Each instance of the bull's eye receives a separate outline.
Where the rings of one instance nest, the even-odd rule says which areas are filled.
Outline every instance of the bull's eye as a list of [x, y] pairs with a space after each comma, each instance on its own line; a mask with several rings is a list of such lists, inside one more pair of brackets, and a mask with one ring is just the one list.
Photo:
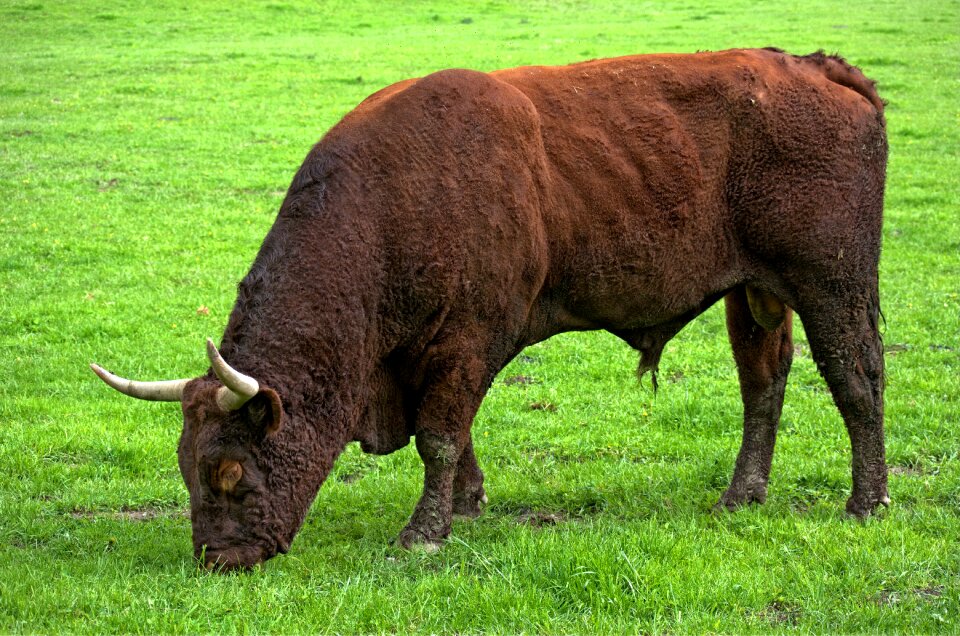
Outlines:
[[241, 478], [243, 473], [241, 464], [235, 460], [224, 460], [219, 467], [217, 478], [215, 482], [222, 492], [232, 492]]

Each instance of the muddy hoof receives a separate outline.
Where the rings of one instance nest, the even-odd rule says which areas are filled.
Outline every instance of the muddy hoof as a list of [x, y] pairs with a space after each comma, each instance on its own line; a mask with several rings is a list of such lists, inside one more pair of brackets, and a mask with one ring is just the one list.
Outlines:
[[752, 504], [763, 504], [766, 499], [766, 488], [754, 488], [743, 490], [729, 488], [721, 497], [717, 503], [713, 506], [713, 511], [733, 511], [739, 508]]
[[415, 551], [419, 550], [431, 554], [438, 552], [443, 544], [443, 539], [439, 538], [433, 539], [429, 538], [419, 531], [408, 527], [403, 530], [397, 539], [397, 544], [402, 548], [408, 550]]
[[472, 519], [479, 517], [483, 511], [483, 506], [489, 501], [482, 487], [477, 492], [467, 493], [458, 493], [454, 495], [453, 506], [453, 515]]
[[859, 519], [865, 519], [872, 515], [879, 506], [889, 507], [891, 501], [888, 495], [884, 494], [882, 496], [876, 497], [864, 497], [855, 495], [850, 497], [846, 504], [846, 513]]

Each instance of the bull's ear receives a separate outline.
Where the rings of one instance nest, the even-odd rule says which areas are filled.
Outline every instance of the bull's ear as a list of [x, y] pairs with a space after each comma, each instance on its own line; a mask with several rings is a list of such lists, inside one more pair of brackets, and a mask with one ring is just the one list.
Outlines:
[[276, 433], [283, 424], [284, 414], [280, 396], [273, 390], [269, 388], [261, 388], [258, 392], [245, 406], [248, 410], [252, 423], [263, 431], [268, 436]]

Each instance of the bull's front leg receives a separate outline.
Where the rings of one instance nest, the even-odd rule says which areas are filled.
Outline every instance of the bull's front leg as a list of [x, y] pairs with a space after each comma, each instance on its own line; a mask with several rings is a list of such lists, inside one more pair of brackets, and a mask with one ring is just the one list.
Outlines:
[[424, 465], [424, 487], [422, 495], [407, 525], [399, 535], [398, 542], [404, 549], [419, 545], [431, 551], [438, 549], [450, 534], [453, 512], [475, 517], [479, 512], [479, 502], [485, 499], [482, 486], [482, 474], [477, 466], [470, 439], [470, 427], [487, 387], [497, 370], [481, 361], [460, 358], [445, 365], [439, 357], [433, 363], [443, 371], [434, 374], [422, 402], [416, 425], [416, 447]]
[[433, 433], [426, 431], [418, 431], [416, 435], [416, 447], [424, 465], [424, 486], [422, 495], [409, 522], [400, 535], [398, 541], [401, 546], [408, 549], [419, 545], [431, 552], [440, 548], [444, 539], [450, 534], [453, 510], [453, 485], [459, 460], [464, 446], [458, 442], [457, 435], [446, 435]]
[[482, 506], [488, 502], [483, 485], [483, 474], [479, 467], [474, 452], [472, 440], [468, 440], [467, 444], [462, 453], [459, 460], [453, 486], [453, 514], [460, 516], [472, 518], [478, 517], [482, 512]]

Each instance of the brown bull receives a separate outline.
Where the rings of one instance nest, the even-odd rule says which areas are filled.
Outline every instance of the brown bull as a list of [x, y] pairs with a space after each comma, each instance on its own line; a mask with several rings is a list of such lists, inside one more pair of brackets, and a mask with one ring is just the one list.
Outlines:
[[563, 331], [606, 329], [641, 351], [640, 370], [655, 370], [664, 345], [688, 322], [723, 297], [744, 405], [744, 438], [731, 483], [717, 504], [728, 508], [764, 500], [792, 350], [791, 307], [804, 321], [812, 352], [848, 428], [853, 450], [853, 490], [846, 509], [859, 517], [888, 502], [883, 435], [883, 364], [878, 325], [878, 267], [887, 145], [882, 103], [869, 80], [841, 59], [817, 54], [798, 58], [776, 50], [734, 50], [716, 53], [624, 57], [557, 67], [528, 67], [489, 73], [453, 69], [389, 86], [365, 100], [316, 144], [294, 178], [278, 216], [240, 290], [219, 351], [209, 342], [212, 369], [199, 378], [156, 383], [127, 381], [93, 367], [110, 385], [134, 397], [181, 401], [184, 419], [178, 462], [190, 494], [194, 547], [209, 566], [248, 567], [287, 549], [338, 454], [353, 440], [372, 453], [391, 453], [414, 438], [425, 469], [424, 492], [398, 542], [435, 548], [449, 534], [452, 514], [477, 515], [486, 499], [470, 436], [471, 421], [495, 375], [523, 348]]

